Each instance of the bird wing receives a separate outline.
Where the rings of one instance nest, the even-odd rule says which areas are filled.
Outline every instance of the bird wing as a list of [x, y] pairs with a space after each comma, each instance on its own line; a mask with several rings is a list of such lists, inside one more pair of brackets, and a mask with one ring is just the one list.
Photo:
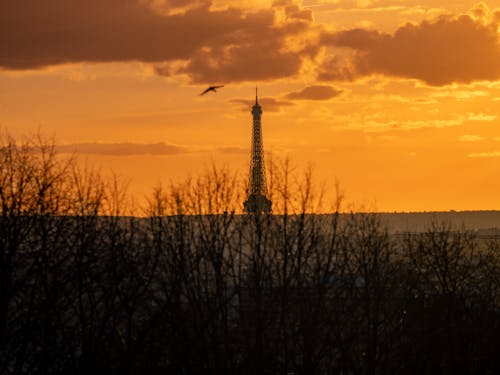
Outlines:
[[201, 96], [207, 93], [208, 92], [214, 90], [212, 89], [214, 88], [210, 87], [208, 88], [201, 93], [200, 96]]
[[199, 95], [201, 96], [205, 94], [210, 91], [212, 91], [216, 92], [216, 89], [223, 87], [224, 87], [224, 85], [221, 85], [217, 86], [210, 86]]

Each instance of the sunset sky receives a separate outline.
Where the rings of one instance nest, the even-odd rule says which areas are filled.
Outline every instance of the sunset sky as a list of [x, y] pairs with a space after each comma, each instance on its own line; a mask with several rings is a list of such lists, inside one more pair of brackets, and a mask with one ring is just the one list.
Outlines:
[[[299, 168], [311, 163], [318, 178], [331, 186], [337, 177], [349, 201], [365, 204], [379, 211], [408, 211], [500, 209], [500, 0], [479, 2], [464, 0], [237, 0], [0, 0], [0, 127], [17, 137], [40, 132], [56, 138], [62, 152], [78, 151], [79, 159], [130, 180], [130, 191], [139, 197], [147, 195], [158, 181], [166, 181], [202, 171], [212, 161], [247, 174], [255, 85], [259, 87], [265, 150], [275, 158], [290, 157]], [[210, 84], [226, 85], [216, 93], [198, 96]]]

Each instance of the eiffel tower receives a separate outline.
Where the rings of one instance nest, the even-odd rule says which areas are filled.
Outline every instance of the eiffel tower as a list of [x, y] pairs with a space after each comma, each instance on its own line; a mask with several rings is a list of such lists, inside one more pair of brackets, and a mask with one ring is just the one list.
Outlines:
[[257, 87], [256, 90], [256, 100], [251, 112], [253, 116], [252, 141], [251, 150], [250, 171], [249, 176], [248, 195], [246, 200], [244, 203], [244, 211], [248, 213], [267, 213], [271, 211], [272, 202], [268, 199], [267, 194], [266, 178], [265, 173], [264, 154], [262, 136], [262, 128], [261, 121], [262, 109], [258, 102]]

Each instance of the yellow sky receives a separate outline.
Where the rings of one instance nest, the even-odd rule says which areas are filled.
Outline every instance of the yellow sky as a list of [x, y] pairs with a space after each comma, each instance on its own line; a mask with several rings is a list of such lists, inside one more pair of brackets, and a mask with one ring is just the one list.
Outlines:
[[[41, 131], [56, 137], [59, 144], [79, 150], [80, 158], [130, 180], [130, 191], [138, 197], [146, 196], [158, 181], [166, 181], [202, 171], [211, 161], [245, 173], [248, 169], [251, 123], [250, 107], [257, 84], [263, 110], [264, 148], [278, 158], [289, 157], [301, 168], [311, 162], [318, 178], [331, 186], [337, 177], [351, 202], [368, 205], [382, 211], [407, 211], [500, 209], [500, 14], [498, 1], [392, 0], [217, 1], [160, 0], [149, 1], [46, 0], [44, 10], [36, 9], [34, 0], [22, 9], [15, 0], [6, 0], [0, 7], [0, 44], [9, 46], [0, 53], [0, 125], [15, 136]], [[226, 85], [219, 92], [198, 96], [209, 83]]]

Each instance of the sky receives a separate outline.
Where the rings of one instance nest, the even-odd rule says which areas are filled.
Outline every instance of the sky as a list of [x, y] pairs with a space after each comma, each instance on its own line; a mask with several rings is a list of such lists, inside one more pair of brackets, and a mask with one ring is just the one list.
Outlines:
[[[312, 164], [316, 178], [332, 188], [338, 179], [348, 201], [380, 211], [490, 210], [500, 208], [500, 1], [443, 0], [89, 0], [0, 0], [0, 127], [16, 137], [38, 133], [55, 137], [61, 153], [77, 153], [80, 161], [114, 173], [129, 182], [129, 190], [139, 199], [150, 194], [155, 185], [199, 173], [213, 163], [247, 175], [249, 166], [252, 117], [250, 112], [258, 85], [266, 158], [276, 160], [288, 158], [300, 169]], [[198, 96], [207, 86], [224, 85], [217, 93]]]

